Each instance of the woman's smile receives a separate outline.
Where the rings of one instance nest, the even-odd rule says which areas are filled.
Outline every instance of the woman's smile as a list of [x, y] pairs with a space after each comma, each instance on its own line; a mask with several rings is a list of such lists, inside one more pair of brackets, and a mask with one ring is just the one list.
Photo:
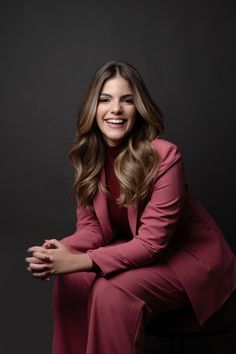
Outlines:
[[113, 124], [117, 125], [121, 125], [125, 124], [127, 120], [122, 118], [121, 120], [121, 118], [117, 119], [111, 118], [108, 118], [104, 119], [107, 123], [113, 125]]

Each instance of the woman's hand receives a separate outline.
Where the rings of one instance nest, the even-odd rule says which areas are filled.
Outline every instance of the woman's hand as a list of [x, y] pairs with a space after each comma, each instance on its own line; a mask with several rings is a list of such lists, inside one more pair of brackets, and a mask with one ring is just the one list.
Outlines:
[[[28, 264], [27, 270], [31, 272], [33, 276], [33, 277], [44, 280], [49, 280], [49, 277], [51, 273], [50, 266], [49, 261], [50, 263], [50, 254], [46, 248], [45, 247], [46, 243], [45, 242], [43, 246], [37, 246], [31, 247], [26, 251], [33, 254], [29, 257], [25, 257], [27, 258], [25, 259]], [[47, 248], [49, 248], [48, 245]]]
[[92, 269], [92, 261], [90, 257], [86, 254], [80, 253], [75, 253], [65, 246], [60, 242], [54, 239], [50, 240], [47, 240], [42, 247], [36, 246], [28, 248], [28, 252], [32, 253], [32, 257], [27, 257], [26, 260], [29, 264], [28, 270], [31, 271], [34, 277], [42, 279], [47, 279], [52, 274], [65, 274], [74, 272], [79, 271], [88, 271]]

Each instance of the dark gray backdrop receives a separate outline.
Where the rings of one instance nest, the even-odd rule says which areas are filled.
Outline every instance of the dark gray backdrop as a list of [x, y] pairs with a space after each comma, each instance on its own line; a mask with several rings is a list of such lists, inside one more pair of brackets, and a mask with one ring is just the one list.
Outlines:
[[42, 243], [45, 237], [62, 237], [74, 231], [74, 205], [68, 199], [69, 184], [73, 177], [73, 171], [67, 161], [67, 153], [73, 138], [77, 111], [84, 91], [94, 70], [105, 61], [115, 59], [128, 61], [140, 71], [151, 93], [164, 112], [166, 133], [162, 136], [178, 144], [184, 157], [188, 181], [193, 191], [217, 220], [232, 248], [236, 251], [235, 230], [235, 112], [235, 1], [187, 1], [164, 0], [139, 2], [132, 0], [114, 2], [103, 0], [71, 1], [4, 0], [0, 4], [1, 76], [1, 152], [1, 264], [0, 299], [1, 308], [0, 325], [0, 352], [4, 354], [22, 353], [27, 354], [49, 353], [52, 327], [51, 316], [51, 303], [52, 285], [33, 280], [25, 270], [24, 257], [28, 246]]

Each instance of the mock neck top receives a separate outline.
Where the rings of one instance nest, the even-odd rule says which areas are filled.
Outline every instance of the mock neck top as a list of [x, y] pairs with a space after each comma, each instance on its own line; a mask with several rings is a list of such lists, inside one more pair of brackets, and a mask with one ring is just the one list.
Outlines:
[[132, 238], [132, 232], [131, 232], [128, 219], [127, 208], [124, 207], [117, 204], [116, 200], [120, 194], [120, 186], [114, 171], [114, 162], [116, 158], [122, 149], [122, 146], [120, 145], [112, 147], [106, 144], [105, 147], [106, 156], [105, 165], [106, 187], [109, 193], [108, 200], [108, 207], [110, 220], [113, 232], [114, 232], [117, 238]]

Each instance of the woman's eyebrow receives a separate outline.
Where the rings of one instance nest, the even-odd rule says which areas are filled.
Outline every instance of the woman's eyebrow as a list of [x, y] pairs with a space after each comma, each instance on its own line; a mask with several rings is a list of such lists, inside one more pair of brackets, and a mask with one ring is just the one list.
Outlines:
[[[132, 99], [133, 95], [132, 93], [129, 93], [125, 94], [119, 97], [124, 98], [131, 97]], [[100, 96], [104, 96], [112, 98], [112, 95], [105, 93], [101, 93]]]
[[120, 96], [123, 98], [133, 98], [133, 94], [129, 93], [131, 94], [127, 94]]

